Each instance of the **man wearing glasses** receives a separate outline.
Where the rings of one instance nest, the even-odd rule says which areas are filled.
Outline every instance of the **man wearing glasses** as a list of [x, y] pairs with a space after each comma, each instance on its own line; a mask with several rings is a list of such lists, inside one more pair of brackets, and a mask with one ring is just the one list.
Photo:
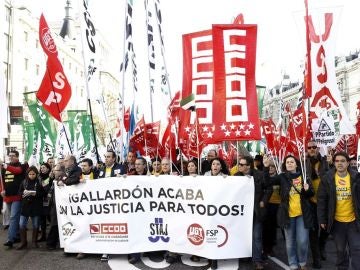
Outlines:
[[[239, 161], [239, 170], [234, 176], [246, 176], [253, 177], [254, 181], [254, 208], [253, 229], [252, 252], [252, 259], [255, 265], [255, 269], [264, 269], [263, 262], [262, 253], [263, 249], [262, 244], [262, 224], [266, 216], [266, 206], [271, 196], [273, 191], [272, 186], [266, 184], [264, 178], [263, 174], [261, 171], [254, 169], [254, 161], [252, 157], [248, 156], [243, 156]], [[240, 261], [239, 259], [239, 270], [240, 268]]]
[[2, 175], [1, 194], [8, 210], [10, 210], [10, 218], [8, 234], [8, 240], [3, 244], [11, 249], [16, 239], [19, 232], [19, 225], [21, 206], [21, 195], [19, 195], [19, 189], [21, 184], [24, 179], [25, 172], [19, 160], [19, 152], [15, 150], [9, 151], [9, 163], [7, 164], [0, 160], [0, 166]]
[[[333, 161], [335, 165], [335, 169], [330, 171], [323, 176], [321, 180], [318, 192], [317, 205], [317, 210], [319, 223], [322, 228], [333, 235], [337, 253], [337, 258], [336, 265], [338, 269], [359, 269], [360, 265], [360, 174], [349, 168], [349, 162], [350, 158], [346, 152], [338, 152], [333, 156]], [[349, 254], [351, 258], [351, 266], [349, 267]]]
[[306, 172], [308, 181], [312, 181], [312, 185], [314, 189], [315, 194], [310, 200], [313, 214], [315, 218], [314, 223], [314, 228], [309, 231], [309, 239], [311, 251], [312, 253], [313, 263], [312, 267], [316, 269], [321, 268], [321, 259], [324, 260], [326, 259], [326, 253], [325, 246], [328, 233], [324, 230], [320, 228], [320, 233], [319, 230], [319, 226], [316, 218], [317, 206], [317, 193], [320, 182], [320, 178], [328, 171], [332, 162], [331, 159], [331, 154], [326, 157], [322, 157], [319, 152], [319, 149], [315, 141], [310, 140], [307, 145]]

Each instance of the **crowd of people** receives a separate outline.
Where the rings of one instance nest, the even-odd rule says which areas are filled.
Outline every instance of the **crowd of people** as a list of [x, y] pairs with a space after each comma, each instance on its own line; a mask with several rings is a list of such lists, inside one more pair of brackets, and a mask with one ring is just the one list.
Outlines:
[[[357, 161], [350, 158], [346, 152], [330, 153], [325, 156], [320, 156], [319, 149], [314, 141], [308, 141], [306, 158], [303, 164], [293, 155], [285, 156], [280, 169], [273, 158], [268, 155], [252, 157], [245, 155], [239, 155], [234, 165], [229, 168], [225, 161], [219, 157], [216, 150], [209, 150], [206, 158], [200, 163], [196, 160], [184, 161], [176, 167], [169, 158], [155, 158], [150, 162], [132, 152], [128, 152], [125, 162], [118, 164], [115, 152], [109, 151], [104, 155], [105, 163], [94, 166], [93, 160], [85, 158], [78, 163], [74, 156], [70, 155], [56, 161], [50, 158], [38, 167], [19, 163], [19, 153], [13, 150], [8, 153], [9, 163], [0, 160], [2, 176], [1, 187], [3, 222], [4, 228], [8, 230], [7, 241], [3, 244], [10, 249], [17, 243], [16, 249], [20, 250], [28, 248], [28, 220], [32, 222], [31, 246], [36, 249], [40, 242], [45, 242], [48, 250], [57, 249], [59, 242], [59, 235], [56, 211], [54, 185], [74, 185], [101, 178], [129, 175], [159, 175], [180, 174], [194, 176], [200, 175], [211, 176], [252, 176], [254, 183], [254, 198], [252, 259], [255, 269], [264, 269], [264, 261], [267, 257], [276, 255], [277, 232], [282, 231], [290, 269], [307, 269], [309, 247], [311, 252], [311, 268], [320, 269], [322, 261], [327, 259], [326, 244], [329, 235], [333, 236], [337, 256], [336, 265], [337, 269], [360, 269], [360, 175], [357, 169]], [[159, 252], [169, 264], [179, 260], [179, 254], [167, 251]], [[140, 259], [141, 253], [128, 254], [128, 262], [135, 265]], [[217, 269], [217, 260], [210, 260], [211, 269]], [[109, 260], [109, 254], [102, 254], [101, 261]], [[75, 258], [83, 259], [87, 254], [79, 253]], [[190, 258], [195, 262], [202, 259], [194, 255]], [[242, 262], [250, 258], [240, 258], [239, 269]]]

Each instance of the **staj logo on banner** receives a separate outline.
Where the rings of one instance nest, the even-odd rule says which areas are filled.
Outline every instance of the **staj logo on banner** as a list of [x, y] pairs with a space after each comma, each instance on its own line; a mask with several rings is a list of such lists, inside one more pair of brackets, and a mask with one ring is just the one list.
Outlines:
[[159, 241], [161, 238], [161, 241], [166, 242], [166, 243], [169, 242], [170, 238], [168, 235], [168, 224], [164, 224], [163, 219], [164, 218], [155, 218], [154, 222], [149, 224], [150, 232], [151, 237], [150, 235], [148, 238], [150, 242], [155, 243]]

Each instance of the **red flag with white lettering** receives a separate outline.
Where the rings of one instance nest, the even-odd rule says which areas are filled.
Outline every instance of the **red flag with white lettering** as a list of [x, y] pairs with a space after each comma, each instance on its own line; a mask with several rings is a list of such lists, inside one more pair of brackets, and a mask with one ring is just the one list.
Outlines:
[[62, 66], [57, 57], [49, 57], [47, 61], [47, 70], [43, 78], [42, 82], [36, 95], [38, 99], [42, 102], [42, 106], [56, 119], [61, 122], [61, 118], [60, 113], [64, 110], [68, 103], [71, 97], [71, 87], [67, 80], [63, 70]]
[[213, 25], [213, 30], [209, 30], [183, 35], [183, 85], [182, 96], [188, 96], [194, 93], [196, 112], [202, 130], [202, 134], [205, 143], [214, 143], [226, 140], [257, 140], [261, 139], [255, 79], [256, 33], [257, 29], [256, 25], [244, 25], [233, 24], [229, 25]]
[[61, 64], [57, 56], [58, 55], [56, 46], [54, 41], [51, 35], [50, 30], [44, 17], [42, 13], [41, 15], [39, 25], [39, 37], [40, 43], [44, 51], [48, 55], [47, 64], [47, 68], [41, 84], [38, 91], [36, 95], [37, 97], [43, 104], [44, 109], [48, 111], [54, 118], [61, 122], [61, 113], [67, 105], [71, 97], [71, 87], [66, 77]]

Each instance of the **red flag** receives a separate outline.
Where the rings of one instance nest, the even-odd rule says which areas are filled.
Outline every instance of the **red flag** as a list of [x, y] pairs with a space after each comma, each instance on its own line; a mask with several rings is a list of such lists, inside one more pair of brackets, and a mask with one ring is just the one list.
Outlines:
[[37, 97], [43, 104], [44, 109], [48, 111], [54, 118], [61, 122], [61, 118], [60, 113], [64, 110], [68, 103], [71, 97], [71, 87], [63, 71], [62, 66], [57, 57], [49, 57], [47, 61], [47, 69], [43, 78], [42, 82], [36, 95]]
[[71, 87], [66, 77], [61, 64], [57, 57], [57, 49], [54, 41], [52, 37], [48, 25], [42, 13], [41, 15], [39, 25], [39, 37], [40, 43], [44, 51], [48, 55], [47, 64], [47, 68], [41, 84], [38, 91], [36, 95], [37, 97], [43, 104], [44, 109], [48, 111], [54, 118], [61, 122], [61, 118], [60, 113], [64, 110], [68, 103], [71, 97]]
[[213, 25], [213, 30], [209, 30], [183, 35], [183, 83], [182, 96], [195, 95], [195, 103], [196, 111], [202, 130], [202, 135], [206, 143], [215, 143], [220, 141], [237, 140], [257, 140], [261, 139], [258, 110], [255, 79], [256, 33], [257, 29], [256, 25], [245, 25], [234, 24], [230, 25]]
[[51, 33], [47, 23], [43, 14], [41, 14], [39, 24], [39, 40], [42, 47], [44, 51], [47, 55], [49, 58], [56, 57], [56, 59], [58, 54], [57, 50], [56, 45], [51, 35]]
[[138, 123], [137, 127], [135, 128], [134, 135], [130, 140], [130, 147], [139, 151], [141, 155], [146, 155], [152, 158], [157, 155], [157, 151], [159, 144], [160, 121], [152, 123], [145, 124], [143, 117]]
[[124, 127], [127, 133], [128, 131], [129, 133], [130, 125], [130, 107], [128, 107], [125, 112], [124, 115]]
[[175, 135], [172, 130], [173, 128], [173, 123], [170, 121], [169, 121], [166, 129], [163, 135], [162, 142], [162, 150], [161, 157], [170, 157], [171, 159], [172, 160], [176, 160], [176, 148]]

